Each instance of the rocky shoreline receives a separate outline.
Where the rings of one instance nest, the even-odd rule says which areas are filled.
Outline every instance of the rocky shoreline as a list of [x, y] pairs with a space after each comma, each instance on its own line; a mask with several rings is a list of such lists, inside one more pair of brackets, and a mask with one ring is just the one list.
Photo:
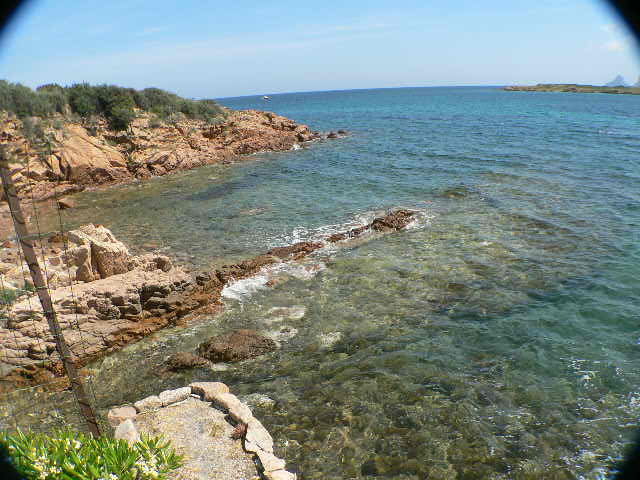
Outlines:
[[[183, 324], [203, 314], [215, 314], [223, 308], [222, 291], [227, 286], [257, 274], [264, 268], [281, 262], [296, 262], [325, 246], [325, 242], [299, 242], [292, 245], [274, 248], [259, 256], [231, 265], [226, 265], [211, 271], [191, 274], [165, 256], [151, 254], [135, 256], [103, 226], [87, 225], [63, 235], [56, 235], [39, 241], [35, 248], [45, 256], [42, 266], [46, 273], [52, 298], [63, 332], [76, 363], [80, 366], [167, 326]], [[27, 267], [21, 260], [17, 245], [6, 241], [0, 249], [0, 274], [4, 292], [15, 291], [16, 301], [0, 312], [0, 390], [11, 390], [17, 386], [45, 383], [61, 373], [60, 361], [36, 296], [23, 286]], [[370, 224], [327, 237], [326, 243], [346, 242], [367, 232], [393, 232], [404, 228], [414, 219], [414, 211], [397, 210], [375, 219]], [[240, 352], [216, 353], [216, 348], [204, 348], [198, 353], [216, 361], [222, 358], [250, 358]], [[248, 336], [242, 336], [239, 342], [235, 338], [222, 346], [222, 351], [234, 342], [246, 350]]]
[[640, 95], [640, 87], [615, 87], [599, 86], [572, 84], [540, 84], [533, 86], [508, 86], [503, 88], [503, 90], [508, 91], [539, 92], [556, 92], [579, 93], [596, 93], [619, 94], [623, 94]]
[[[66, 208], [74, 205], [66, 197], [80, 191], [133, 182], [216, 163], [230, 163], [250, 154], [291, 150], [313, 141], [339, 138], [346, 135], [347, 131], [320, 133], [275, 113], [252, 110], [237, 111], [225, 109], [226, 114], [223, 123], [211, 124], [198, 119], [176, 118], [169, 123], [161, 123], [151, 114], [141, 113], [132, 122], [127, 131], [118, 132], [110, 130], [106, 119], [96, 119], [91, 124], [75, 123], [61, 117], [50, 122], [54, 126], [46, 127], [38, 138], [26, 136], [22, 121], [4, 112], [0, 112], [0, 145], [9, 159], [9, 166], [17, 191], [25, 205], [34, 202], [53, 202], [55, 207]], [[11, 226], [8, 209], [0, 204], [0, 239], [6, 238]], [[0, 189], [0, 203], [5, 198]], [[45, 136], [49, 145], [43, 143]]]

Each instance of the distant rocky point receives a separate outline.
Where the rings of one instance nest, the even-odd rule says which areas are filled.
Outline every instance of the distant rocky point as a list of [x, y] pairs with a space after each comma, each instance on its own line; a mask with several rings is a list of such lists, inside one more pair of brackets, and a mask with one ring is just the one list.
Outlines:
[[609, 82], [604, 85], [606, 87], [628, 87], [630, 86], [624, 79], [621, 75], [617, 75], [613, 80]]
[[[640, 95], [640, 85], [638, 84], [632, 87], [626, 86], [601, 86], [570, 84], [538, 84], [534, 86], [508, 86], [503, 88], [504, 90], [509, 91], [540, 92], [560, 92], [583, 93], [599, 93]], [[617, 79], [622, 77], [617, 77]]]

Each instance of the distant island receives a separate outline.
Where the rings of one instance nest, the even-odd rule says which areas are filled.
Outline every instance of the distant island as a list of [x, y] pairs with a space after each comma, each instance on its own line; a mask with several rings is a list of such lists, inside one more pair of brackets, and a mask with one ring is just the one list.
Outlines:
[[585, 93], [597, 93], [620, 94], [640, 95], [640, 86], [627, 87], [625, 86], [600, 86], [571, 84], [538, 84], [534, 86], [508, 86], [503, 88], [503, 90], [510, 91], [543, 92], [562, 92]]

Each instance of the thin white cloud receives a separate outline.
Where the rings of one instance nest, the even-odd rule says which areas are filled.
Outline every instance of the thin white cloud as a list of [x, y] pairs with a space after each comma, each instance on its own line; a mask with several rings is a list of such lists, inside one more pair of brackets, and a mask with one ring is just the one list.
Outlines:
[[599, 26], [601, 27], [599, 28], [604, 32], [608, 34], [615, 34], [619, 33], [619, 28], [615, 25], [611, 23], [610, 23]]
[[[393, 25], [377, 22], [329, 25], [315, 29], [295, 30], [274, 35], [266, 41], [264, 36], [253, 36], [213, 38], [181, 43], [167, 42], [160, 38], [156, 41], [150, 41], [120, 52], [79, 57], [69, 57], [65, 59], [68, 69], [73, 67], [86, 71], [100, 71], [106, 68], [113, 69], [149, 67], [161, 65], [170, 65], [175, 66], [202, 63], [209, 63], [231, 57], [236, 58], [246, 58], [257, 55], [267, 56], [284, 52], [305, 49], [309, 51], [350, 38], [360, 38], [378, 36]], [[150, 27], [141, 31], [143, 35], [150, 35], [161, 29]]]
[[618, 40], [612, 40], [605, 42], [602, 46], [604, 50], [611, 52], [622, 52], [626, 50], [626, 46], [622, 41]]
[[147, 27], [143, 29], [136, 35], [139, 36], [146, 36], [167, 31], [169, 29], [166, 27]]
[[600, 49], [607, 52], [616, 54], [631, 51], [634, 40], [627, 30], [620, 24], [610, 22], [600, 26], [600, 31], [605, 33], [601, 35], [602, 39], [600, 45]]

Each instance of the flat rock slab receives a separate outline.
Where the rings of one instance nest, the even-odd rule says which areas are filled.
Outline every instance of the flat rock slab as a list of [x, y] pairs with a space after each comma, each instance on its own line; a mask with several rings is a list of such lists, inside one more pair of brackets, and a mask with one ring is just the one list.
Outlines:
[[175, 450], [185, 457], [185, 465], [171, 474], [173, 480], [257, 480], [259, 476], [251, 454], [243, 451], [241, 440], [232, 440], [233, 427], [225, 420], [225, 414], [211, 407], [209, 403], [189, 396], [185, 402], [158, 410], [137, 415], [136, 422], [140, 432], [152, 435], [162, 435], [171, 442]]

